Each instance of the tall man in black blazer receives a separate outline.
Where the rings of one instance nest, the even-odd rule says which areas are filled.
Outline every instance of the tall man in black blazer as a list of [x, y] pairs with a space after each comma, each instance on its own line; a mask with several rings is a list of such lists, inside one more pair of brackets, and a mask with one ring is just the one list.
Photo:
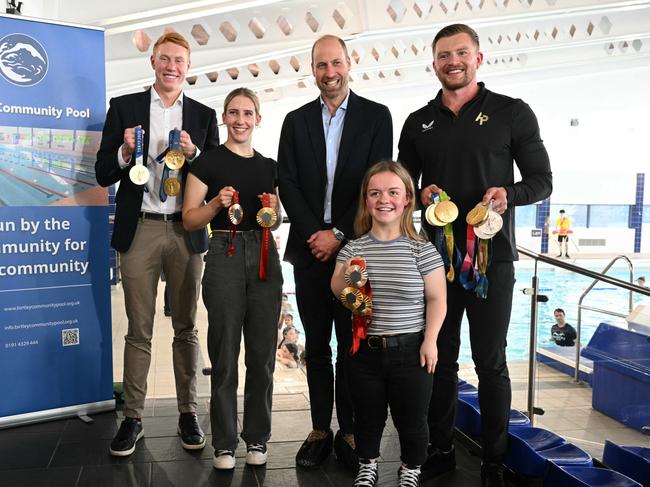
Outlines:
[[[168, 174], [161, 159], [169, 144], [169, 132], [174, 129], [180, 130], [180, 149], [190, 164], [201, 151], [218, 146], [218, 131], [215, 111], [183, 95], [182, 84], [190, 64], [190, 47], [185, 38], [175, 32], [161, 36], [154, 45], [151, 61], [155, 74], [154, 86], [147, 91], [111, 99], [95, 168], [98, 183], [105, 187], [119, 182], [112, 245], [120, 254], [121, 271], [128, 325], [124, 356], [124, 420], [110, 447], [110, 453], [115, 456], [127, 456], [134, 452], [137, 440], [143, 436], [142, 419], [151, 355], [151, 344], [158, 280], [162, 269], [166, 276], [174, 330], [173, 357], [178, 406], [180, 413], [178, 429], [183, 447], [187, 449], [202, 449], [205, 444], [205, 437], [198, 423], [196, 414], [197, 406], [196, 377], [199, 347], [195, 321], [202, 263], [200, 254], [207, 250], [207, 235], [205, 230], [191, 234], [183, 229], [181, 215], [185, 175], [188, 163], [179, 171], [181, 190], [175, 196], [164, 191], [164, 179]], [[142, 162], [151, 174], [146, 184], [135, 184], [128, 175], [136, 162], [135, 129], [138, 125], [144, 130]]]
[[[327, 35], [315, 41], [312, 50], [312, 71], [321, 94], [319, 98], [288, 114], [283, 123], [278, 154], [280, 195], [291, 222], [284, 258], [293, 264], [298, 308], [305, 329], [307, 372], [313, 430], [303, 444], [296, 457], [296, 465], [309, 468], [319, 466], [331, 453], [333, 444], [338, 459], [354, 469], [358, 466], [354, 446], [352, 407], [344, 369], [344, 361], [351, 345], [351, 317], [329, 288], [336, 255], [346, 240], [354, 238], [353, 223], [357, 208], [361, 181], [368, 167], [377, 162], [392, 157], [392, 119], [387, 107], [361, 97], [348, 89], [348, 73], [351, 65], [345, 42], [338, 37]], [[332, 365], [332, 352], [329, 346], [333, 322], [337, 339], [336, 382]], [[334, 440], [330, 427], [335, 397], [339, 430]]]

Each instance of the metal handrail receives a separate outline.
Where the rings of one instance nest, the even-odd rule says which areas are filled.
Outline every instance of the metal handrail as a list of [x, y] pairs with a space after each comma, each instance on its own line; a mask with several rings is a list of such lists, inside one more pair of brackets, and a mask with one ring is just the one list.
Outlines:
[[532, 278], [531, 311], [529, 354], [528, 394], [527, 409], [527, 414], [533, 424], [534, 422], [535, 408], [535, 393], [536, 357], [537, 335], [537, 312], [538, 302], [537, 302], [539, 286], [537, 272], [538, 262], [541, 262], [601, 281], [646, 296], [650, 296], [650, 289], [641, 287], [613, 277], [609, 276], [540, 254], [523, 247], [517, 246], [517, 250], [519, 254], [524, 255], [533, 259], [535, 263], [534, 273]]
[[[580, 383], [579, 371], [580, 361], [581, 341], [582, 309], [588, 309], [612, 316], [622, 317], [624, 318], [627, 316], [606, 310], [602, 310], [591, 307], [584, 306], [582, 303], [584, 299], [597, 283], [600, 279], [596, 278], [585, 290], [581, 296], [578, 303], [578, 313], [576, 329], [576, 354], [574, 374], [574, 379], [576, 383]], [[620, 260], [624, 260], [628, 263], [630, 283], [633, 283], [633, 265], [631, 261], [627, 256], [619, 255], [612, 259], [608, 265], [603, 269], [602, 274], [605, 275], [614, 264]], [[633, 298], [632, 296], [633, 290], [629, 290], [628, 314], [632, 312], [633, 302]]]

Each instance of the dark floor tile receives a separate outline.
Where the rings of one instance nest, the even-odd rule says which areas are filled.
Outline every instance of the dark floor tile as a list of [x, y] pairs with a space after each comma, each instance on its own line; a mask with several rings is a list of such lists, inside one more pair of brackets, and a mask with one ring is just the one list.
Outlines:
[[169, 487], [186, 486], [199, 487], [203, 486], [224, 487], [259, 487], [254, 470], [247, 467], [238, 467], [231, 471], [223, 471], [214, 469], [211, 461], [202, 460], [196, 461], [162, 462], [154, 464], [152, 470], [151, 487]]
[[65, 468], [33, 469], [24, 470], [26, 469], [6, 471], [0, 471], [0, 487], [16, 487], [20, 486], [39, 487], [72, 487], [76, 484], [80, 471], [80, 467], [69, 467]]
[[272, 441], [304, 441], [307, 436], [312, 430], [311, 416], [309, 410], [301, 410], [297, 411], [274, 411], [272, 414]]
[[11, 435], [11, 433], [21, 434], [42, 433], [50, 433], [61, 432], [65, 429], [68, 418], [64, 419], [61, 419], [20, 426], [11, 427], [0, 431], [3, 438], [7, 435]]
[[67, 443], [90, 442], [102, 439], [112, 439], [115, 435], [123, 418], [122, 415], [115, 412], [97, 414], [92, 416], [93, 423], [86, 423], [79, 419], [73, 419], [69, 420], [61, 436], [61, 443]]
[[14, 430], [3, 431], [0, 437], [0, 470], [39, 468], [43, 468], [47, 467], [58, 443], [61, 433], [59, 432], [35, 433], [24, 434], [19, 431], [23, 428], [18, 428]]
[[141, 464], [120, 464], [97, 466], [90, 466], [82, 467], [81, 475], [76, 487], [146, 487], [150, 485], [151, 468], [151, 464], [147, 463]]
[[331, 483], [322, 469], [311, 470], [297, 469], [293, 468], [291, 469], [275, 469], [273, 470], [267, 469], [264, 474], [263, 483], [259, 483], [265, 487], [332, 487]]
[[295, 468], [295, 456], [302, 443], [303, 442], [270, 442], [268, 445], [268, 459], [267, 468], [272, 469], [276, 469]]

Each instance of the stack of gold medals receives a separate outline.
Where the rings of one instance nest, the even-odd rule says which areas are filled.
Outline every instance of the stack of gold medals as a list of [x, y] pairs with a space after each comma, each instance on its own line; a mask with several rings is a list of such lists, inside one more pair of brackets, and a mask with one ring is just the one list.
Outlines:
[[178, 176], [179, 175], [179, 171], [185, 163], [185, 156], [180, 149], [180, 131], [176, 129], [170, 131], [169, 136], [169, 149], [164, 157], [164, 163], [170, 171], [169, 176], [163, 183], [163, 191], [169, 196], [176, 196], [180, 192], [181, 186]]
[[370, 323], [372, 312], [372, 292], [368, 278], [365, 260], [360, 257], [356, 257], [351, 260], [350, 266], [346, 269], [344, 277], [347, 285], [342, 291], [339, 298], [344, 306], [352, 312], [352, 346], [350, 351], [353, 355], [359, 348], [361, 340], [367, 337], [367, 329]]
[[482, 203], [477, 204], [466, 216], [466, 221], [468, 224], [473, 226], [473, 231], [478, 238], [484, 240], [488, 240], [494, 237], [501, 229], [503, 225], [503, 219], [497, 212], [492, 209], [492, 201], [487, 206]]
[[371, 295], [369, 291], [368, 275], [365, 266], [365, 261], [360, 258], [352, 259], [352, 264], [346, 269], [344, 278], [347, 285], [342, 291], [339, 298], [344, 306], [354, 314], [364, 316], [371, 313], [372, 306]]
[[[455, 272], [453, 263], [455, 254], [456, 253], [454, 239], [452, 223], [457, 219], [459, 212], [458, 207], [451, 201], [446, 193], [443, 191], [439, 194], [431, 194], [432, 204], [425, 210], [425, 217], [428, 223], [435, 227], [441, 227], [442, 233], [445, 242], [444, 246], [447, 252], [443, 258], [447, 268], [447, 279], [450, 283], [454, 280]], [[436, 230], [437, 234], [441, 232]]]

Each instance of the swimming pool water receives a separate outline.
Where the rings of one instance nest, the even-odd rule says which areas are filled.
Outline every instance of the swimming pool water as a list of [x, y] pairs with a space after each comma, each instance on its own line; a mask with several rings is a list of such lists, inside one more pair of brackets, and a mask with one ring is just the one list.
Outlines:
[[[592, 279], [541, 263], [538, 267], [538, 284], [540, 293], [548, 297], [548, 302], [538, 304], [538, 346], [553, 346], [549, 341], [551, 327], [554, 323], [553, 312], [557, 307], [565, 310], [567, 322], [575, 327], [577, 319], [579, 298], [587, 287], [592, 283]], [[528, 360], [530, 316], [530, 296], [523, 295], [523, 289], [531, 286], [534, 265], [532, 261], [515, 262], [515, 274], [516, 282], [514, 288], [513, 305], [508, 335], [507, 357], [509, 361]], [[616, 288], [610, 284], [599, 282], [587, 296], [583, 304], [628, 315], [628, 292]], [[586, 345], [600, 322], [620, 322], [620, 318], [605, 315], [590, 311], [582, 310], [582, 345]], [[292, 305], [294, 322], [301, 333], [300, 339], [304, 344], [304, 332], [297, 309], [293, 276], [293, 270], [290, 264], [283, 261], [284, 291], [289, 293], [289, 301]], [[461, 347], [459, 363], [471, 362], [471, 354], [468, 329], [468, 325], [465, 318], [461, 330]], [[606, 274], [627, 281], [629, 280], [629, 271], [625, 262], [619, 262]], [[634, 283], [639, 275], [650, 277], [650, 261], [636, 260], [634, 264]], [[600, 272], [608, 264], [608, 260], [575, 261], [576, 265]], [[638, 296], [633, 296], [633, 306], [641, 302], [650, 303], [650, 298]], [[336, 344], [334, 335], [331, 344], [334, 354]]]

